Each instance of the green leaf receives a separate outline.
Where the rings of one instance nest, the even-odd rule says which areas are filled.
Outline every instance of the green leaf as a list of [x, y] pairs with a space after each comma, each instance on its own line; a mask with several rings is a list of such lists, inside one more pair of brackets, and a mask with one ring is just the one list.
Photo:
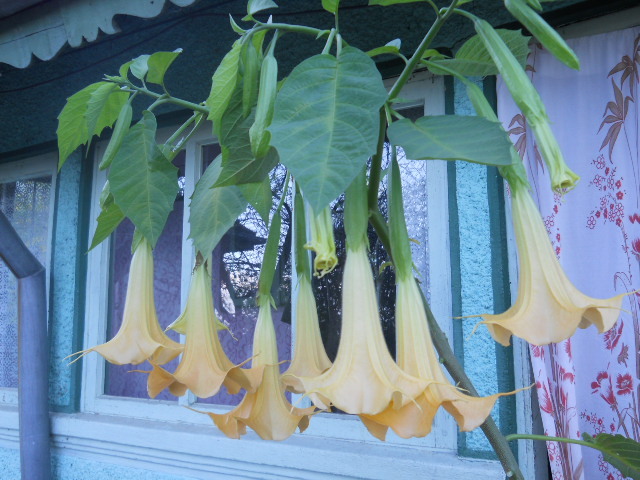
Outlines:
[[247, 183], [238, 186], [244, 197], [258, 213], [265, 223], [268, 225], [270, 212], [273, 202], [273, 195], [271, 189], [271, 184], [269, 176], [266, 176], [260, 183]]
[[246, 30], [241, 28], [235, 21], [231, 15], [232, 14], [229, 14], [229, 18], [231, 26], [234, 31], [235, 32], [240, 35], [244, 35], [245, 32], [246, 34]]
[[451, 160], [461, 160], [488, 165], [502, 166], [511, 164], [512, 160], [510, 149], [512, 144], [500, 123], [492, 122], [480, 117], [447, 115], [422, 117], [414, 123], [407, 118], [393, 123], [388, 129], [388, 135], [391, 143], [403, 147], [408, 158], [416, 160], [434, 159]]
[[215, 186], [224, 186], [260, 182], [278, 162], [277, 151], [271, 147], [266, 155], [258, 159], [254, 157], [251, 148], [249, 131], [254, 121], [255, 109], [247, 118], [243, 118], [242, 88], [238, 88], [229, 104], [227, 111], [221, 120], [219, 139], [222, 152], [222, 169]]
[[154, 247], [161, 233], [179, 190], [177, 179], [177, 168], [170, 163], [162, 153], [156, 143], [156, 119], [152, 113], [145, 111], [141, 120], [129, 130], [113, 160], [109, 175], [110, 188], [116, 202], [123, 212], [150, 243]]
[[219, 137], [221, 119], [227, 108], [235, 90], [238, 80], [239, 63], [242, 44], [237, 40], [233, 45], [231, 50], [227, 53], [216, 70], [212, 78], [212, 85], [210, 94], [206, 101], [206, 105], [209, 109], [208, 120], [213, 121], [214, 133]]
[[338, 10], [339, 2], [339, 0], [322, 0], [322, 5], [325, 10], [335, 15]]
[[396, 39], [389, 42], [384, 46], [376, 48], [366, 52], [369, 57], [373, 57], [378, 55], [387, 54], [394, 54], [396, 55], [400, 53], [401, 42], [400, 39]]
[[621, 435], [612, 435], [603, 433], [599, 434], [594, 437], [584, 432], [583, 439], [597, 449], [602, 452], [605, 460], [620, 471], [623, 477], [629, 477], [635, 480], [640, 480], [640, 443]]
[[100, 135], [102, 131], [105, 127], [111, 127], [117, 119], [124, 105], [126, 104], [129, 97], [129, 93], [120, 91], [117, 85], [112, 83], [107, 83], [99, 87], [91, 93], [85, 114], [85, 118], [89, 135], [89, 139], [94, 135]]
[[128, 74], [130, 67], [133, 62], [133, 60], [127, 62], [120, 66], [119, 71], [119, 75], [124, 78], [128, 78]]
[[[530, 7], [525, 0], [505, 0], [505, 6], [514, 17], [518, 19], [526, 29], [530, 31], [533, 36], [538, 39], [547, 50], [552, 53], [555, 57], [566, 65], [576, 70], [580, 70], [580, 62], [576, 55], [557, 32], [538, 14]], [[529, 0], [529, 3], [539, 10], [541, 10], [541, 6], [537, 1], [533, 2]]]
[[[433, 59], [432, 63], [436, 65], [442, 65], [456, 71], [462, 75], [469, 76], [479, 76], [496, 75], [500, 73], [489, 52], [481, 39], [478, 35], [474, 35], [461, 46], [452, 59]], [[530, 37], [525, 36], [518, 31], [500, 29], [496, 31], [522, 67], [525, 65], [529, 50], [528, 42]], [[446, 74], [446, 72], [437, 68], [432, 65], [429, 69], [434, 73], [440, 75]]]
[[272, 8], [277, 8], [278, 6], [274, 1], [270, 0], [249, 0], [247, 6], [247, 12], [249, 17], [261, 11]]
[[213, 187], [221, 171], [221, 159], [219, 155], [206, 170], [196, 185], [190, 204], [190, 212], [189, 221], [191, 228], [190, 236], [193, 240], [197, 250], [204, 253], [212, 251], [226, 232], [233, 226], [236, 219], [245, 209], [248, 203], [237, 186]]
[[157, 52], [149, 56], [147, 63], [148, 68], [147, 77], [147, 82], [164, 85], [164, 75], [173, 62], [183, 50], [180, 48], [172, 52]]
[[373, 61], [364, 52], [348, 46], [342, 50], [339, 58], [326, 54], [314, 56], [304, 61], [295, 68], [283, 85], [277, 96], [273, 121], [269, 129], [272, 135], [271, 144], [276, 147], [281, 161], [290, 171], [300, 185], [306, 199], [315, 211], [319, 211], [345, 190], [375, 151], [379, 127], [379, 111], [387, 96], [381, 77]]
[[94, 248], [111, 235], [111, 234], [124, 219], [125, 216], [121, 209], [115, 204], [113, 194], [108, 194], [102, 206], [102, 210], [97, 219], [97, 226], [89, 250]]
[[134, 59], [130, 65], [130, 70], [133, 75], [140, 80], [144, 80], [145, 77], [148, 71], [148, 60], [151, 55], [141, 55]]
[[68, 98], [66, 103], [58, 117], [58, 122], [57, 135], [59, 155], [59, 168], [61, 168], [70, 154], [79, 146], [86, 143], [90, 137], [85, 116], [91, 96], [94, 92], [105, 85], [109, 85], [109, 82], [97, 82], [86, 87]]

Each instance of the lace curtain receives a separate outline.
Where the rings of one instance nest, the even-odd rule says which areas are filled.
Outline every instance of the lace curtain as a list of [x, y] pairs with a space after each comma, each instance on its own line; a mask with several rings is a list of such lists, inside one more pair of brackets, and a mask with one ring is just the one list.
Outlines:
[[[581, 60], [582, 70], [577, 72], [563, 66], [538, 45], [533, 44], [527, 70], [547, 107], [552, 126], [568, 164], [582, 178], [577, 188], [564, 196], [551, 193], [547, 169], [542, 161], [526, 119], [515, 107], [503, 83], [498, 84], [499, 115], [525, 162], [537, 201], [555, 251], [570, 279], [588, 295], [604, 298], [628, 291], [619, 322], [608, 332], [599, 335], [594, 328], [578, 331], [571, 339], [544, 347], [529, 346], [545, 434], [579, 439], [584, 432], [594, 435], [599, 433], [620, 434], [640, 441], [640, 389], [640, 294], [635, 291], [640, 288], [640, 181], [638, 92], [640, 60], [640, 27], [626, 30], [568, 41]], [[547, 446], [553, 479], [621, 479], [619, 472], [604, 461], [596, 451], [578, 446], [549, 442]]]

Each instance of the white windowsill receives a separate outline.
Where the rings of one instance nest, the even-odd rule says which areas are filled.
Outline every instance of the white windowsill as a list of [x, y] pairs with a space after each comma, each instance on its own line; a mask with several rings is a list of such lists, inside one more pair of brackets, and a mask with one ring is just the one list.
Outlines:
[[[161, 422], [111, 415], [53, 413], [52, 417], [53, 451], [58, 454], [78, 456], [95, 461], [202, 479], [210, 479], [214, 475], [226, 478], [261, 479], [281, 479], [286, 478], [305, 479], [338, 478], [397, 479], [429, 478], [433, 480], [459, 478], [473, 471], [474, 479], [483, 480], [502, 478], [503, 474], [499, 462], [462, 458], [444, 451], [426, 451], [413, 447], [374, 444], [357, 441], [323, 438], [307, 434], [297, 434], [284, 442], [262, 441], [252, 432], [240, 440], [229, 440], [212, 426], [198, 425], [181, 422]], [[17, 408], [3, 407], [0, 412], [0, 446], [17, 449], [19, 444]]]

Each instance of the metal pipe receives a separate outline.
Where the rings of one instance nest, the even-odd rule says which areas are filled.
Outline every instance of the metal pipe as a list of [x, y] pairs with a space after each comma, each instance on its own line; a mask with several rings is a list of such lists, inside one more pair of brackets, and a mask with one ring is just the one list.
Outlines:
[[46, 287], [45, 280], [45, 269], [22, 241], [4, 214], [0, 210], [0, 256], [18, 280], [18, 366], [19, 382], [18, 387], [19, 409], [21, 479], [26, 480], [47, 480], [51, 479], [50, 442], [50, 425], [48, 399], [49, 347], [48, 336]]

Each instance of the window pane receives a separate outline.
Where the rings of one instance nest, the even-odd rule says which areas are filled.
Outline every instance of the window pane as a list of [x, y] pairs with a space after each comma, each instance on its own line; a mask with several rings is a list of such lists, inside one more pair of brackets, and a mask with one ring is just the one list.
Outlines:
[[[253, 207], [248, 207], [235, 224], [223, 238], [212, 253], [212, 268], [214, 305], [219, 319], [230, 327], [231, 333], [223, 330], [219, 335], [223, 348], [233, 363], [245, 362], [252, 354], [253, 334], [258, 313], [255, 300], [257, 292], [259, 274], [268, 232], [266, 226]], [[288, 198], [282, 212], [282, 228], [279, 257], [272, 293], [277, 307], [273, 314], [280, 361], [289, 360], [291, 353], [290, 300], [291, 268], [290, 260], [291, 246], [291, 202]], [[202, 403], [229, 405], [237, 405], [245, 394], [230, 395], [223, 386], [218, 394], [210, 398], [197, 400]], [[220, 152], [218, 144], [203, 147], [204, 168], [208, 166]], [[272, 176], [272, 190], [281, 192], [284, 179], [284, 169], [278, 168]], [[282, 364], [281, 370], [286, 369], [287, 364]], [[276, 197], [274, 204], [280, 199]]]
[[[173, 162], [179, 169], [179, 182], [181, 189], [177, 197], [164, 229], [153, 252], [154, 260], [154, 295], [158, 320], [163, 329], [171, 323], [180, 315], [181, 299], [181, 262], [184, 197], [185, 153], [181, 152]], [[131, 256], [131, 243], [134, 231], [134, 225], [127, 219], [120, 224], [112, 237], [109, 315], [107, 338], [111, 339], [117, 332], [121, 324], [126, 294]], [[139, 398], [148, 398], [146, 381], [147, 376], [141, 373], [129, 372], [134, 369], [151, 370], [150, 364], [146, 362], [138, 366], [106, 364], [105, 393], [109, 395]], [[176, 400], [174, 396], [164, 391], [155, 399]], [[178, 358], [163, 367], [173, 372], [178, 364]], [[179, 334], [170, 330], [167, 335], [174, 340], [179, 341]]]
[[[0, 209], [7, 217], [26, 245], [42, 264], [46, 265], [48, 245], [51, 190], [51, 176], [4, 183], [0, 183]], [[4, 262], [0, 259], [0, 387], [7, 387], [16, 388], [18, 384], [18, 367], [17, 363], [18, 343], [17, 337], [18, 325], [18, 310], [17, 281]]]

